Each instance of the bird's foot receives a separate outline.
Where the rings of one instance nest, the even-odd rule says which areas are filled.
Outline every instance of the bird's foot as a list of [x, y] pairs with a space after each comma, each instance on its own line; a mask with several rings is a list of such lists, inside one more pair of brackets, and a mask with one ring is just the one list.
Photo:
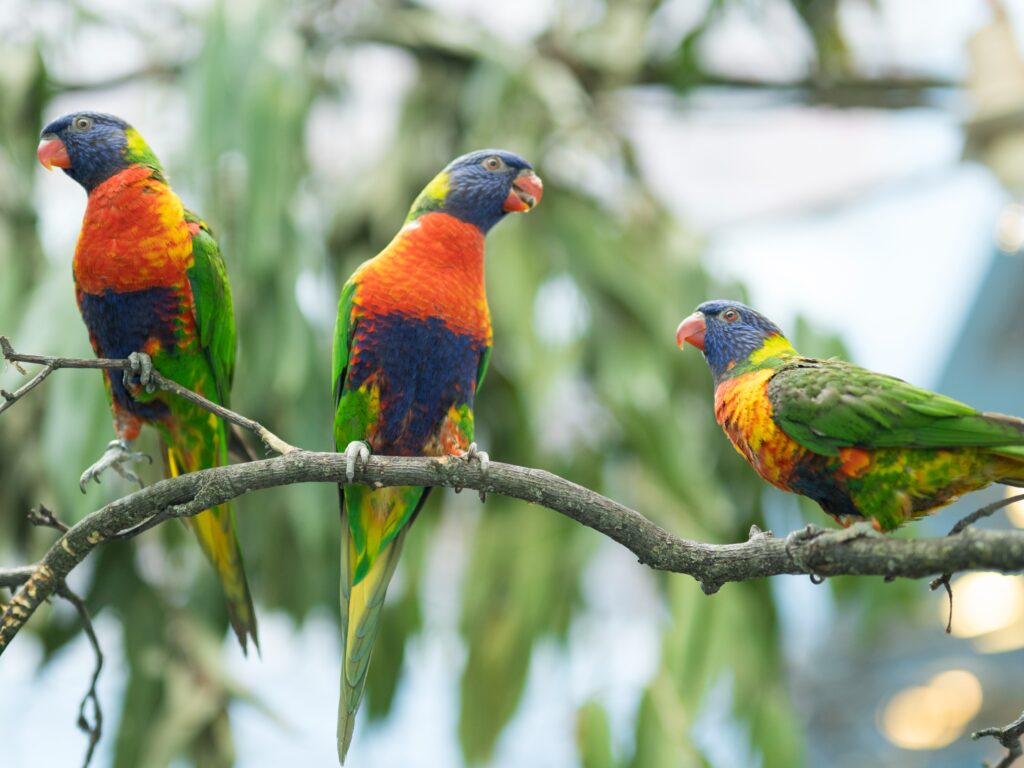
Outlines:
[[869, 520], [854, 523], [843, 529], [834, 531], [829, 531], [827, 535], [829, 542], [835, 543], [839, 543], [851, 541], [862, 538], [884, 538], [884, 535], [876, 528], [874, 523]]
[[845, 528], [837, 530], [826, 529], [812, 525], [808, 525], [787, 535], [785, 542], [785, 548], [787, 553], [794, 562], [810, 574], [812, 580], [819, 584], [825, 578], [815, 573], [807, 564], [804, 554], [801, 550], [802, 546], [812, 541], [817, 540], [831, 544], [840, 544], [862, 538], [885, 537], [875, 526], [873, 522], [868, 520], [854, 523]]
[[804, 527], [788, 534], [784, 541], [785, 550], [790, 559], [809, 575], [813, 583], [820, 583], [824, 579], [810, 568], [802, 551], [804, 545], [828, 533], [826, 529], [809, 524]]
[[144, 453], [131, 451], [129, 442], [119, 438], [110, 442], [100, 459], [83, 472], [80, 478], [80, 490], [85, 493], [87, 484], [92, 480], [100, 483], [100, 476], [108, 469], [112, 469], [118, 474], [128, 480], [139, 484], [140, 487], [145, 487], [140, 478], [125, 465], [142, 461], [152, 462], [151, 457]]
[[347, 479], [350, 484], [354, 482], [356, 468], [359, 463], [364, 463], [370, 458], [371, 452], [366, 442], [356, 440], [349, 443], [344, 452], [346, 460], [346, 475]]
[[[478, 462], [482, 477], [486, 480], [488, 474], [490, 461], [488, 453], [479, 449], [476, 442], [472, 442], [465, 453], [460, 454], [458, 458], [469, 463]], [[486, 492], [480, 489], [479, 494], [482, 503], [486, 500]]]
[[156, 391], [156, 384], [152, 376], [154, 369], [151, 357], [147, 354], [142, 352], [131, 352], [127, 358], [130, 368], [125, 370], [123, 374], [123, 381], [125, 388], [131, 390], [137, 377], [138, 384], [146, 393], [151, 394]]
[[827, 533], [827, 529], [811, 524], [804, 526], [804, 527], [790, 533], [786, 536], [785, 541], [787, 552], [794, 546], [811, 541]]

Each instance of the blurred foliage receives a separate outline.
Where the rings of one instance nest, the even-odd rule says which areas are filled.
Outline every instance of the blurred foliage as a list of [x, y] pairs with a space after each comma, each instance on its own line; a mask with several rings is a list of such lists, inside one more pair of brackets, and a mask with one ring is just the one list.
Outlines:
[[[710, 541], [739, 541], [761, 517], [761, 486], [721, 436], [710, 409], [710, 384], [702, 359], [676, 351], [670, 330], [708, 295], [743, 291], [711, 283], [700, 266], [701, 242], [672, 219], [639, 177], [621, 118], [624, 88], [640, 81], [686, 89], [700, 82], [699, 40], [728, 2], [710, 2], [706, 19], [655, 52], [648, 40], [667, 3], [554, 4], [549, 26], [528, 43], [413, 2], [345, 3], [223, 0], [200, 12], [163, 15], [181, 26], [170, 39], [191, 41], [170, 55], [166, 30], [131, 27], [147, 57], [137, 77], [116, 77], [118, 86], [162, 88], [183, 134], [178, 153], [164, 151], [146, 130], [147, 114], [125, 115], [149, 137], [187, 203], [210, 221], [222, 244], [234, 287], [240, 346], [233, 405], [296, 444], [319, 450], [330, 446], [329, 346], [336, 289], [355, 266], [388, 242], [422, 184], [456, 154], [483, 146], [508, 146], [532, 160], [545, 179], [546, 195], [537, 212], [500, 226], [490, 238], [487, 268], [496, 350], [477, 406], [480, 439], [496, 459], [549, 469], [638, 508], [679, 534]], [[239, 693], [217, 661], [226, 618], [216, 587], [196, 548], [171, 525], [130, 545], [105, 547], [93, 557], [86, 592], [91, 607], [120, 617], [129, 670], [116, 741], [117, 766], [226, 765], [234, 760], [227, 706]], [[583, 766], [701, 766], [707, 759], [689, 736], [709, 689], [726, 680], [732, 688], [733, 713], [763, 765], [799, 765], [802, 734], [785, 686], [772, 596], [767, 583], [730, 585], [711, 599], [684, 578], [650, 573], [666, 614], [657, 670], [643, 695], [629, 752], [614, 749], [603, 703], [591, 699], [579, 712], [576, 737]], [[533, 650], [541, 638], [562, 643], [585, 606], [580, 587], [584, 568], [604, 543], [595, 533], [547, 511], [492, 497], [479, 516], [456, 515], [470, 540], [459, 623], [467, 648], [458, 733], [467, 763], [485, 764], [521, 700]], [[43, 253], [36, 222], [34, 146], [51, 98], [71, 91], [103, 110], [107, 85], [58, 81], [46, 71], [59, 57], [52, 39], [0, 46], [0, 328], [20, 350], [57, 354], [88, 354], [70, 283], [70, 253]], [[81, 497], [76, 474], [99, 454], [112, 432], [98, 376], [61, 374], [4, 416], [0, 440], [0, 558], [11, 563], [34, 559], [53, 537], [27, 529], [22, 512], [43, 501], [72, 521], [127, 488], [112, 479]], [[264, 492], [239, 503], [242, 544], [260, 610], [281, 609], [299, 624], [317, 607], [337, 615], [337, 501], [333, 487], [303, 486]], [[408, 638], [420, 630], [424, 571], [447, 494], [437, 492], [410, 538], [384, 617], [362, 720], [390, 711]], [[410, 71], [395, 124], [374, 127], [388, 139], [383, 147], [361, 146], [351, 110], [361, 85], [353, 61], [385, 51], [390, 65]], [[793, 1], [815, 44], [819, 71], [833, 75], [846, 61], [832, 0]], [[30, 625], [51, 654], [71, 637], [74, 626], [40, 617]], [[126, 26], [96, 10], [78, 9], [80, 23]]]

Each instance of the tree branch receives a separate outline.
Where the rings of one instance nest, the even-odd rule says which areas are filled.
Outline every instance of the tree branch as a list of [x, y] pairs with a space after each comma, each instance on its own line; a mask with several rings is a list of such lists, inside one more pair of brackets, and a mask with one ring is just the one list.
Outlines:
[[[1018, 571], [1024, 569], [1024, 531], [993, 532], [968, 529], [952, 537], [907, 540], [876, 538], [842, 541], [829, 534], [790, 543], [753, 528], [749, 541], [733, 544], [708, 544], [681, 539], [629, 508], [547, 471], [492, 462], [485, 476], [476, 463], [453, 458], [375, 456], [356, 467], [355, 482], [372, 486], [440, 486], [466, 488], [516, 498], [549, 508], [602, 533], [631, 550], [642, 563], [656, 569], [685, 574], [697, 579], [709, 595], [726, 583], [784, 574], [850, 575], [919, 578], [952, 571], [973, 570]], [[0, 584], [25, 581], [0, 616], [0, 654], [42, 602], [98, 544], [128, 535], [157, 515], [165, 518], [190, 516], [252, 491], [303, 482], [347, 483], [345, 455], [294, 450], [276, 458], [203, 470], [162, 481], [115, 501], [86, 517], [61, 536], [26, 578], [24, 569], [0, 571]]]
[[0, 588], [14, 588], [18, 587], [24, 583], [31, 577], [35, 570], [35, 566], [21, 566], [23, 567], [0, 568]]
[[[103, 715], [98, 696], [97, 685], [103, 666], [104, 658], [100, 644], [93, 625], [92, 619], [84, 600], [64, 584], [60, 584], [57, 589], [59, 596], [71, 603], [79, 615], [86, 635], [94, 652], [95, 662], [89, 686], [80, 703], [79, 715], [77, 725], [89, 738], [83, 763], [83, 768], [88, 768], [102, 734]], [[87, 709], [90, 702], [92, 703], [92, 721], [89, 720]]]
[[975, 740], [985, 737], [993, 737], [1007, 750], [1007, 754], [994, 768], [1010, 768], [1016, 760], [1024, 754], [1024, 748], [1022, 748], [1021, 740], [1024, 735], [1024, 712], [1012, 723], [1003, 727], [994, 727], [982, 729], [971, 734], [971, 738]]
[[[130, 362], [124, 358], [119, 360], [99, 358], [93, 359], [64, 358], [16, 353], [7, 337], [0, 335], [0, 348], [4, 359], [12, 363], [21, 371], [20, 363], [44, 365], [44, 370], [14, 393], [0, 392], [5, 401], [0, 406], [0, 413], [26, 394], [45, 379], [52, 371], [63, 368], [88, 369], [107, 369], [131, 372]], [[158, 388], [183, 398], [231, 423], [235, 424], [256, 434], [268, 449], [279, 454], [285, 454], [296, 449], [259, 423], [211, 401], [165, 377], [155, 370], [151, 374], [151, 380]]]

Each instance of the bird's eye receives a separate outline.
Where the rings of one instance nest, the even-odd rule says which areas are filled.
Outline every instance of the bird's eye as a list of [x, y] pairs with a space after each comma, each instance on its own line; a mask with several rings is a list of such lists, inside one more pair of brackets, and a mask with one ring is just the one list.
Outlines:
[[86, 116], [79, 116], [73, 119], [73, 126], [76, 131], [85, 131], [90, 129], [93, 125], [93, 120]]
[[483, 160], [482, 164], [485, 169], [492, 172], [496, 172], [502, 170], [506, 167], [504, 162], [500, 157], [494, 156], [490, 156]]
[[725, 322], [730, 323], [734, 322], [739, 319], [740, 316], [737, 310], [733, 308], [728, 308], [721, 313], [721, 317]]

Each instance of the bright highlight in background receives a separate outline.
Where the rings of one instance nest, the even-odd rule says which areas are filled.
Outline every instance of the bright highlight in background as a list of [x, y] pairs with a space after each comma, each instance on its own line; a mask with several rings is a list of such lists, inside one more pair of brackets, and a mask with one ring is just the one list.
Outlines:
[[[1019, 625], [1024, 624], [1024, 581], [1020, 577], [1008, 576], [989, 572], [965, 574], [951, 583], [954, 595], [952, 634], [964, 638], [976, 638]], [[949, 605], [943, 600], [940, 605], [944, 618]]]
[[934, 676], [927, 685], [907, 688], [893, 695], [882, 710], [879, 720], [879, 728], [890, 742], [904, 749], [917, 750], [937, 749], [954, 742], [980, 710], [983, 699], [982, 688], [976, 676], [966, 670], [951, 670]]
[[[1006, 507], [1006, 513], [1009, 520], [1013, 525], [1019, 528], [1024, 528], [1024, 501], [1018, 501]], [[1008, 486], [1005, 489], [1005, 498], [1009, 498], [1020, 495], [1024, 493], [1024, 489]]]
[[1004, 253], [1011, 254], [1020, 253], [1024, 246], [1024, 206], [1019, 203], [1011, 203], [1004, 208], [998, 219], [996, 230], [996, 239], [998, 246]]

